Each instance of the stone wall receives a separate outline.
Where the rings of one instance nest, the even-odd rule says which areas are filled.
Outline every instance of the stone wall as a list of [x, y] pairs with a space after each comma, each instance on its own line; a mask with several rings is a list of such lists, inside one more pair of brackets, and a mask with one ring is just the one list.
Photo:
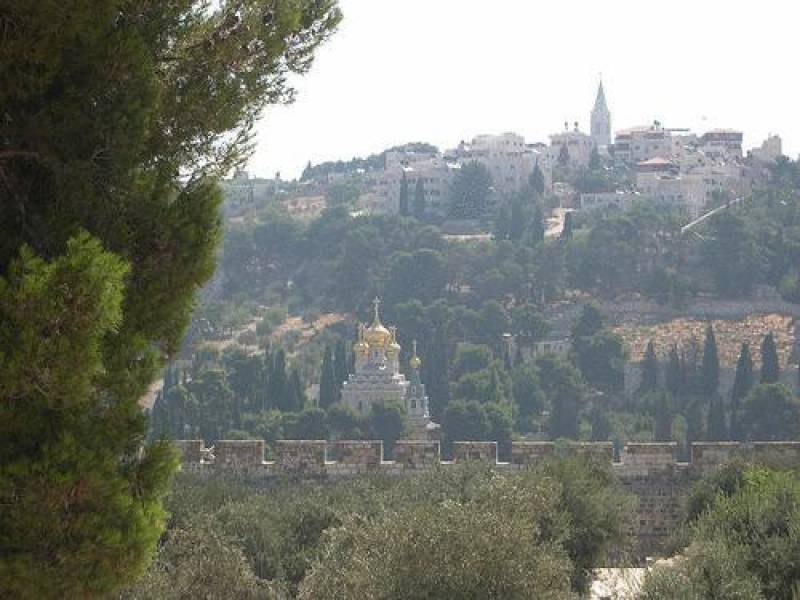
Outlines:
[[515, 442], [511, 443], [510, 462], [498, 462], [496, 442], [454, 442], [452, 461], [442, 461], [438, 441], [399, 440], [394, 446], [392, 460], [383, 460], [383, 445], [381, 441], [306, 441], [284, 440], [276, 442], [273, 448], [275, 461], [264, 461], [265, 444], [262, 440], [219, 441], [206, 450], [201, 439], [174, 442], [182, 453], [184, 469], [211, 477], [222, 472], [246, 473], [249, 478], [334, 479], [369, 473], [399, 475], [451, 468], [455, 464], [473, 461], [491, 465], [506, 472], [524, 471], [552, 455], [588, 455], [610, 463], [619, 486], [633, 495], [635, 502], [630, 534], [636, 539], [636, 554], [641, 557], [657, 553], [680, 522], [685, 500], [693, 482], [735, 456], [772, 460], [795, 465], [800, 464], [800, 442], [758, 442], [743, 444], [736, 442], [692, 443], [691, 462], [684, 463], [676, 461], [677, 447], [676, 443], [629, 443], [621, 450], [618, 463], [613, 461], [613, 445], [605, 442], [575, 443], [564, 445], [547, 442]]

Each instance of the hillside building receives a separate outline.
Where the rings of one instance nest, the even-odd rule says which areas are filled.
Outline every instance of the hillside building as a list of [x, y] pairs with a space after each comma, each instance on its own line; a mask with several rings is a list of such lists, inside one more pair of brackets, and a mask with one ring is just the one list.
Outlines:
[[375, 403], [396, 403], [405, 408], [411, 426], [410, 439], [428, 439], [434, 436], [439, 426], [431, 421], [425, 387], [421, 380], [419, 372], [421, 361], [417, 355], [415, 342], [412, 356], [409, 361], [410, 375], [408, 379], [400, 371], [400, 355], [401, 347], [398, 342], [395, 327], [386, 328], [381, 322], [379, 312], [380, 301], [376, 298], [374, 302], [374, 316], [372, 325], [358, 324], [358, 338], [353, 348], [355, 355], [355, 371], [342, 385], [342, 401], [363, 416], [368, 415]]

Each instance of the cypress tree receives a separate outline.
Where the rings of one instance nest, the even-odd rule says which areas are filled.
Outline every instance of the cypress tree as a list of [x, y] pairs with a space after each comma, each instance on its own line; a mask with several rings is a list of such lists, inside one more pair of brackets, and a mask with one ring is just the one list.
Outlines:
[[700, 380], [701, 386], [701, 391], [707, 396], [711, 396], [717, 394], [719, 388], [720, 372], [720, 368], [717, 345], [713, 329], [711, 325], [707, 326], [704, 346]]
[[540, 197], [544, 194], [545, 188], [545, 182], [544, 175], [537, 161], [531, 174], [529, 180], [530, 186], [536, 196]]
[[450, 401], [449, 376], [449, 360], [446, 342], [442, 329], [437, 329], [433, 336], [429, 351], [423, 357], [421, 374], [426, 385], [426, 390], [429, 396], [431, 416], [435, 419], [441, 419], [444, 410]]
[[656, 399], [655, 405], [654, 424], [654, 440], [661, 442], [672, 441], [672, 422], [673, 418], [669, 395], [661, 392]]
[[591, 436], [592, 441], [608, 441], [611, 434], [611, 425], [606, 412], [602, 406], [595, 405], [592, 410], [590, 417], [591, 425], [592, 429]]
[[512, 200], [510, 208], [509, 237], [511, 240], [516, 241], [520, 240], [525, 230], [525, 221], [522, 201], [518, 197]]
[[571, 240], [573, 236], [573, 212], [566, 212], [564, 215], [564, 219], [563, 228], [561, 234], [560, 239], [567, 241]]
[[528, 228], [527, 238], [526, 239], [531, 246], [535, 246], [544, 240], [545, 230], [544, 215], [541, 206], [537, 203], [534, 208], [532, 216]]
[[753, 363], [750, 351], [749, 344], [746, 342], [742, 344], [736, 369], [735, 378], [731, 394], [730, 421], [730, 435], [733, 440], [743, 440], [743, 435], [740, 420], [741, 403], [753, 387], [755, 382], [753, 370]]
[[506, 240], [510, 237], [511, 219], [510, 207], [508, 203], [503, 203], [499, 208], [495, 221], [494, 228], [494, 236], [496, 240]]
[[420, 220], [424, 220], [426, 209], [426, 203], [424, 183], [423, 179], [420, 175], [416, 180], [413, 208], [414, 217]]
[[402, 175], [399, 199], [399, 214], [405, 217], [409, 216], [409, 195], [408, 182], [407, 177], [405, 171], [403, 171]]
[[780, 371], [779, 360], [773, 334], [771, 332], [765, 336], [761, 346], [761, 374], [760, 381], [762, 384], [771, 383], [776, 383], [779, 381]]
[[286, 372], [286, 365], [285, 352], [281, 347], [275, 354], [273, 361], [272, 368], [269, 380], [269, 393], [272, 404], [280, 410], [287, 411], [291, 411], [291, 402], [288, 378]]
[[336, 403], [337, 399], [334, 364], [331, 348], [327, 345], [323, 357], [321, 372], [319, 395], [319, 407], [325, 409]]
[[525, 363], [524, 358], [521, 349], [521, 345], [517, 344], [513, 363], [513, 367], [517, 367]]
[[305, 394], [298, 370], [293, 367], [289, 380], [289, 400], [287, 408], [292, 412], [300, 412], [305, 406]]
[[341, 392], [342, 384], [348, 379], [348, 363], [347, 348], [345, 340], [341, 338], [337, 340], [334, 352], [334, 366], [336, 397], [336, 403], [341, 399]]
[[641, 374], [641, 378], [640, 393], [646, 393], [655, 391], [658, 386], [658, 363], [654, 345], [651, 340], [647, 346], [643, 359], [640, 364]]
[[668, 356], [668, 360], [665, 372], [665, 385], [674, 398], [678, 398], [682, 393], [684, 389], [684, 378], [683, 367], [678, 350], [677, 346], [673, 346], [670, 351]]

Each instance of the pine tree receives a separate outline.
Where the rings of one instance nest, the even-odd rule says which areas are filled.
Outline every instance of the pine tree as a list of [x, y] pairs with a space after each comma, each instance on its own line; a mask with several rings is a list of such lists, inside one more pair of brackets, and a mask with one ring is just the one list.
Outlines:
[[400, 193], [399, 198], [399, 214], [405, 217], [409, 216], [409, 193], [407, 176], [405, 171], [403, 171], [401, 181]]
[[775, 383], [779, 382], [780, 372], [779, 360], [773, 334], [771, 332], [765, 336], [762, 343], [761, 350], [761, 374], [760, 381], [762, 384], [771, 383]]
[[730, 417], [730, 437], [734, 440], [743, 440], [743, 432], [741, 427], [740, 418], [741, 403], [751, 390], [755, 383], [752, 358], [750, 352], [749, 345], [746, 341], [742, 346], [737, 364], [734, 382], [731, 394]]
[[163, 444], [146, 445], [147, 421], [138, 403], [167, 360], [179, 350], [197, 292], [213, 272], [221, 231], [219, 178], [249, 157], [252, 127], [266, 105], [291, 99], [293, 75], [307, 72], [317, 47], [335, 31], [341, 15], [332, 0], [279, 3], [273, 18], [263, 19], [265, 2], [119, 2], [115, 0], [76, 2], [12, 0], [3, 3], [0, 72], [0, 315], [0, 505], [0, 598], [88, 598], [117, 596], [116, 590], [141, 573], [153, 555], [166, 521], [160, 500], [177, 465], [173, 452]]
[[708, 325], [706, 332], [701, 371], [701, 392], [709, 398], [717, 393], [719, 388], [720, 372], [720, 367], [716, 340], [712, 326]]
[[420, 220], [424, 219], [426, 211], [426, 198], [423, 178], [421, 176], [416, 180], [415, 193], [413, 207], [413, 211], [414, 217]]
[[658, 386], [658, 362], [654, 344], [651, 340], [647, 346], [642, 362], [640, 363], [641, 377], [640, 393], [644, 394], [655, 391]]
[[327, 345], [323, 357], [321, 372], [319, 395], [319, 407], [325, 409], [335, 404], [337, 400], [336, 383], [336, 378], [331, 348]]
[[724, 406], [719, 396], [715, 395], [710, 402], [707, 418], [707, 439], [710, 441], [724, 441], [728, 439], [728, 434], [725, 415]]

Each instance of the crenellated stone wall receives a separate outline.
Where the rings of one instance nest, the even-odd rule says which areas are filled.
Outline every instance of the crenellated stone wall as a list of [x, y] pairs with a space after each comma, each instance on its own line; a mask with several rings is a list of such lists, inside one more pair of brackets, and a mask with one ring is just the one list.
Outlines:
[[800, 464], [800, 442], [757, 442], [744, 444], [733, 442], [692, 443], [689, 463], [677, 462], [677, 443], [629, 443], [621, 450], [618, 462], [614, 462], [613, 444], [604, 442], [574, 443], [565, 446], [548, 442], [515, 442], [511, 443], [510, 462], [498, 462], [497, 442], [454, 442], [452, 461], [443, 461], [438, 441], [399, 440], [394, 446], [392, 460], [383, 460], [383, 443], [379, 441], [311, 441], [283, 440], [276, 442], [272, 448], [275, 460], [265, 462], [265, 443], [261, 440], [218, 441], [207, 449], [202, 440], [184, 440], [175, 442], [182, 455], [184, 469], [212, 477], [219, 472], [244, 473], [251, 478], [335, 479], [369, 473], [395, 475], [412, 474], [472, 461], [488, 464], [507, 472], [525, 471], [553, 455], [588, 455], [610, 463], [618, 484], [636, 499], [630, 534], [635, 538], [637, 555], [643, 557], [657, 553], [680, 522], [685, 500], [693, 482], [736, 456], [778, 461], [788, 464]]

